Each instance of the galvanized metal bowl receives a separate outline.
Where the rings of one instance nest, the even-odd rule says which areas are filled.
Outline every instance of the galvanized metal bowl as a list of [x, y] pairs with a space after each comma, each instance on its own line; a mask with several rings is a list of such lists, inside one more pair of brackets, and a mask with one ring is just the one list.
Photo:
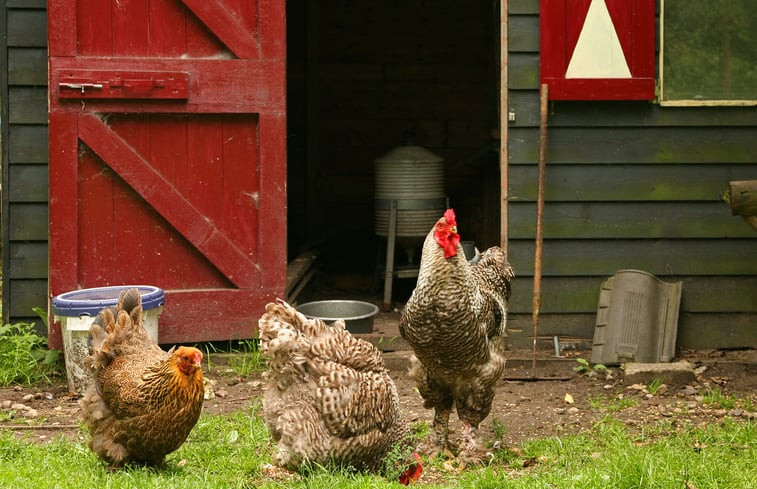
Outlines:
[[318, 318], [328, 323], [332, 323], [337, 320], [344, 320], [346, 329], [352, 333], [371, 333], [373, 329], [373, 322], [379, 311], [377, 306], [368, 302], [353, 300], [325, 300], [305, 303], [298, 306], [297, 310], [309, 318]]

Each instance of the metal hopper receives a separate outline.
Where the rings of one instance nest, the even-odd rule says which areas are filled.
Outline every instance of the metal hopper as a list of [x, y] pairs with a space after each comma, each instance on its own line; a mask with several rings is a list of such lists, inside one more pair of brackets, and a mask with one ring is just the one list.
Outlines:
[[674, 357], [682, 282], [666, 283], [648, 272], [637, 270], [621, 270], [602, 284], [600, 292], [591, 359], [591, 363], [614, 364], [629, 362], [655, 363], [671, 361]]

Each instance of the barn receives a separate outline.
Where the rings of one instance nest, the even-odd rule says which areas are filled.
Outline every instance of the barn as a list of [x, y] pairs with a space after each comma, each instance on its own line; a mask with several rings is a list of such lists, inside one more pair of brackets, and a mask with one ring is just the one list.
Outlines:
[[[722, 201], [730, 182], [757, 179], [757, 85], [747, 78], [747, 91], [701, 96], [676, 87], [682, 67], [671, 63], [669, 76], [663, 76], [663, 32], [676, 34], [674, 0], [652, 1], [651, 97], [560, 97], [558, 91], [543, 105], [540, 95], [547, 52], [545, 14], [567, 8], [567, 0], [451, 1], [277, 1], [137, 0], [103, 1], [5, 0], [0, 16], [5, 44], [2, 54], [2, 321], [31, 321], [46, 329], [33, 309], [49, 311], [51, 297], [70, 290], [124, 283], [149, 283], [167, 291], [160, 336], [166, 342], [219, 340], [250, 337], [264, 302], [287, 293], [287, 268], [304, 255], [317, 257], [316, 274], [309, 287], [342, 288], [380, 302], [385, 292], [375, 281], [385, 263], [386, 238], [376, 232], [375, 161], [400, 146], [417, 145], [442, 159], [445, 197], [457, 213], [462, 236], [482, 248], [504, 242], [517, 275], [511, 307], [511, 341], [530, 345], [540, 150], [546, 162], [540, 293], [540, 335], [587, 339], [593, 336], [601, 284], [620, 269], [642, 269], [667, 282], [682, 282], [677, 344], [684, 349], [757, 347], [757, 232]], [[747, 10], [741, 30], [726, 30], [708, 56], [718, 64], [698, 63], [702, 87], [738, 86], [738, 66], [755, 53], [747, 35], [757, 23], [753, 10]], [[572, 7], [584, 11], [602, 5], [617, 19], [618, 0], [575, 0]], [[412, 288], [412, 278], [395, 278], [391, 301], [399, 308]], [[557, 23], [565, 28], [563, 43], [577, 44], [582, 23]], [[50, 321], [49, 345], [60, 347], [59, 326]], [[650, 39], [621, 36], [620, 44], [650, 43]], [[718, 83], [711, 74], [735, 70]], [[731, 2], [727, 10], [738, 16], [740, 2]], [[687, 58], [673, 49], [668, 60]]]

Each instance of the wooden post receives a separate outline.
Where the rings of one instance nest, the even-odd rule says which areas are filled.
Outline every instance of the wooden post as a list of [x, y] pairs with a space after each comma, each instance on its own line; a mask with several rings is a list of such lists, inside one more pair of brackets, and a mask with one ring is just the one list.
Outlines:
[[508, 47], [508, 0], [500, 0], [500, 96], [499, 121], [500, 153], [499, 157], [500, 177], [500, 246], [507, 255], [508, 249], [508, 119], [508, 84], [507, 79]]
[[742, 181], [730, 181], [728, 190], [723, 196], [724, 200], [730, 205], [733, 215], [740, 215], [755, 229], [757, 229], [757, 180], [744, 180]]
[[544, 190], [546, 170], [547, 123], [548, 105], [548, 84], [540, 84], [540, 128], [538, 162], [537, 199], [536, 230], [535, 244], [534, 275], [532, 307], [533, 331], [532, 375], [535, 371], [539, 318], [541, 302], [542, 245], [543, 241], [544, 197]]

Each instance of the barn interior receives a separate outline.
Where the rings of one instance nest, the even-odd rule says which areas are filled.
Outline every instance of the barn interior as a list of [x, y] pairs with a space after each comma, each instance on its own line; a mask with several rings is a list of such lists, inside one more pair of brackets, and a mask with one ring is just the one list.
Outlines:
[[[292, 0], [287, 2], [288, 256], [290, 264], [304, 257], [298, 290], [289, 290], [299, 303], [315, 295], [356, 296], [378, 300], [384, 295], [383, 275], [386, 265], [387, 225], [383, 196], [377, 199], [376, 159], [391, 158], [392, 150], [417, 145], [442, 160], [443, 196], [457, 212], [460, 235], [480, 248], [499, 244], [499, 140], [498, 136], [499, 78], [499, 1], [466, 3], [448, 1], [408, 1], [384, 0], [369, 2]], [[412, 269], [417, 262], [420, 246], [435, 219], [408, 224], [412, 236], [399, 239], [394, 261], [396, 269]], [[390, 296], [395, 303], [407, 300], [416, 280], [395, 278]], [[426, 177], [420, 177], [411, 185], [422, 185]]]

